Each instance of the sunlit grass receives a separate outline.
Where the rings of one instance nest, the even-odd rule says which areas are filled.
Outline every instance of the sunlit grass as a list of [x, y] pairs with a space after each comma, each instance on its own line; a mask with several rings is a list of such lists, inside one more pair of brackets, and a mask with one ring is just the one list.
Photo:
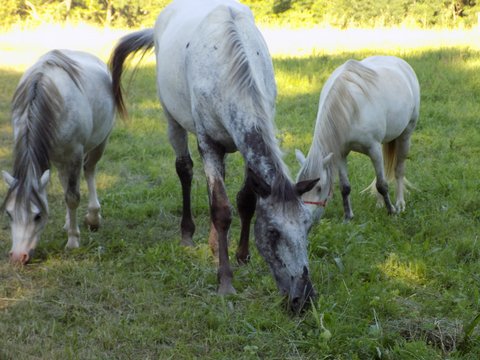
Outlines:
[[426, 279], [426, 266], [424, 263], [416, 261], [401, 261], [397, 254], [392, 253], [388, 257], [379, 267], [387, 276], [393, 279], [410, 284], [415, 284], [419, 285], [423, 283]]
[[[319, 297], [305, 314], [295, 317], [287, 313], [268, 268], [252, 244], [252, 261], [242, 268], [234, 262], [234, 253], [240, 230], [234, 200], [243, 178], [243, 161], [238, 153], [227, 156], [227, 191], [232, 201], [234, 217], [230, 234], [230, 252], [237, 295], [225, 297], [216, 296], [216, 268], [208, 246], [209, 214], [204, 172], [193, 135], [189, 139], [195, 164], [192, 188], [192, 204], [197, 227], [194, 249], [179, 247], [181, 203], [180, 186], [176, 175], [174, 154], [168, 142], [166, 125], [157, 99], [153, 56], [144, 61], [130, 83], [125, 83], [130, 120], [116, 124], [97, 174], [104, 226], [94, 234], [81, 227], [81, 247], [73, 251], [65, 251], [66, 234], [62, 229], [65, 213], [62, 190], [55, 171], [49, 188], [50, 218], [42, 238], [35, 261], [23, 269], [12, 268], [6, 259], [11, 241], [5, 216], [0, 221], [0, 358], [90, 359], [103, 358], [128, 359], [186, 358], [231, 359], [319, 359], [393, 359], [475, 359], [479, 357], [478, 328], [472, 329], [472, 343], [465, 355], [453, 348], [446, 350], [426, 336], [436, 323], [470, 323], [480, 311], [479, 278], [480, 268], [478, 183], [480, 144], [477, 126], [480, 110], [478, 84], [480, 80], [478, 47], [473, 38], [476, 32], [418, 32], [418, 39], [411, 35], [408, 45], [391, 35], [413, 30], [385, 30], [385, 35], [377, 34], [375, 39], [366, 39], [366, 30], [324, 30], [304, 39], [301, 31], [274, 39], [265, 34], [273, 53], [278, 90], [276, 121], [278, 138], [293, 176], [298, 168], [293, 149], [309, 150], [321, 87], [333, 70], [349, 58], [359, 59], [378, 53], [403, 56], [417, 72], [422, 88], [421, 120], [412, 138], [412, 146], [407, 165], [407, 177], [420, 189], [407, 194], [407, 211], [391, 218], [375, 206], [375, 199], [358, 194], [374, 177], [369, 158], [355, 153], [348, 156], [355, 218], [350, 224], [343, 224], [341, 199], [337, 190], [320, 224], [314, 226], [309, 236], [310, 271]], [[32, 41], [27, 30], [14, 40], [7, 40], [11, 34], [0, 34], [0, 129], [4, 143], [0, 149], [1, 170], [11, 168], [10, 100], [21, 73], [54, 43], [44, 40], [40, 30]], [[58, 44], [90, 51], [104, 59], [122, 31], [107, 35], [101, 30], [95, 41], [70, 42], [60, 39]], [[86, 209], [86, 185], [82, 179], [79, 218]], [[82, 37], [80, 29], [66, 29], [67, 39]], [[451, 332], [448, 327], [440, 328], [459, 343], [461, 331]], [[413, 323], [423, 332], [409, 331]], [[0, 193], [5, 194], [4, 181], [0, 181]]]

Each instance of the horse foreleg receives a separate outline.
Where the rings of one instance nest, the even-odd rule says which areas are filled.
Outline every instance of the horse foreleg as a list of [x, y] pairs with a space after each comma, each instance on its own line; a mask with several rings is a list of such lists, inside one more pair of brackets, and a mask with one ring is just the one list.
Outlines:
[[71, 162], [73, 163], [66, 169], [59, 169], [59, 175], [64, 191], [64, 197], [67, 208], [66, 225], [67, 229], [68, 239], [66, 246], [68, 248], [78, 248], [80, 244], [80, 232], [77, 220], [77, 211], [80, 201], [79, 179], [81, 170], [81, 160]]
[[250, 224], [256, 207], [256, 194], [249, 185], [248, 174], [247, 170], [245, 177], [245, 182], [242, 188], [237, 195], [237, 206], [241, 222], [241, 230], [240, 239], [236, 254], [237, 262], [240, 264], [245, 264], [250, 260], [249, 245]]
[[232, 219], [231, 210], [224, 183], [224, 156], [225, 154], [224, 149], [214, 143], [207, 137], [199, 137], [199, 148], [204, 164], [209, 192], [211, 221], [213, 225], [218, 243], [218, 254], [219, 264], [217, 276], [219, 284], [218, 293], [222, 295], [236, 293], [232, 284], [233, 274], [229, 263], [228, 246], [228, 233]]
[[379, 194], [383, 197], [387, 211], [389, 215], [393, 214], [396, 212], [394, 207], [391, 202], [389, 195], [388, 187], [388, 183], [385, 177], [382, 149], [381, 144], [376, 144], [370, 149], [369, 154], [373, 164], [375, 170], [376, 176], [376, 188]]
[[342, 197], [344, 212], [344, 220], [348, 222], [352, 219], [354, 215], [351, 205], [350, 197], [349, 197], [351, 190], [350, 181], [349, 183], [348, 175], [346, 157], [342, 157], [338, 162], [339, 182]]

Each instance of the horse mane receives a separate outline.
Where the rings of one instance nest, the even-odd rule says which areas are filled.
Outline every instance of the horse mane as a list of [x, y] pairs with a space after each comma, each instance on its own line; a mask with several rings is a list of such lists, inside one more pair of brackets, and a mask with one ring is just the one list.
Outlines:
[[341, 148], [346, 141], [352, 122], [354, 122], [359, 112], [358, 104], [355, 99], [355, 95], [352, 90], [357, 88], [368, 99], [370, 98], [369, 94], [369, 90], [376, 85], [376, 80], [378, 75], [374, 70], [364, 66], [361, 62], [354, 60], [348, 60], [341, 68], [339, 72], [328, 80], [322, 92], [326, 90], [329, 82], [331, 81], [330, 86], [322, 101], [322, 96], [319, 106], [318, 114], [312, 144], [305, 162], [301, 170], [303, 176], [312, 176], [318, 175], [321, 171], [322, 162], [318, 159], [322, 159], [330, 153], [333, 153], [333, 160], [329, 164], [326, 170], [332, 172], [340, 156]]
[[[244, 109], [251, 109], [252, 114], [255, 119], [254, 130], [263, 140], [265, 149], [273, 163], [272, 171], [274, 176], [271, 186], [271, 196], [283, 202], [299, 199], [290, 178], [289, 171], [282, 159], [283, 155], [278, 143], [274, 121], [276, 88], [272, 72], [272, 85], [269, 89], [267, 81], [260, 77], [264, 74], [268, 76], [268, 69], [264, 72], [262, 67], [254, 67], [253, 64], [257, 59], [263, 49], [267, 49], [266, 45], [260, 33], [257, 29], [248, 13], [243, 13], [228, 7], [219, 7], [215, 14], [223, 23], [223, 41], [222, 46], [224, 63], [228, 65], [228, 70], [226, 80], [226, 90], [238, 99]], [[251, 49], [246, 47], [246, 42], [243, 37], [246, 30], [251, 30], [248, 41], [255, 43], [255, 55], [252, 55]], [[271, 60], [267, 51], [267, 57], [263, 60], [270, 62], [267, 66], [271, 66]], [[257, 57], [252, 60], [252, 56]]]
[[45, 55], [39, 62], [27, 72], [15, 91], [12, 101], [12, 115], [14, 126], [18, 127], [15, 133], [15, 142], [13, 152], [13, 177], [17, 180], [9, 189], [1, 208], [4, 209], [6, 202], [14, 190], [18, 190], [16, 197], [16, 210], [19, 214], [22, 205], [28, 205], [29, 201], [34, 201], [42, 211], [47, 211], [46, 207], [40, 199], [37, 188], [33, 185], [32, 180], [38, 180], [45, 170], [50, 169], [50, 152], [55, 140], [58, 117], [64, 106], [62, 95], [47, 72], [48, 68], [57, 67], [65, 71], [79, 89], [82, 89], [78, 64], [58, 50], [54, 50]]

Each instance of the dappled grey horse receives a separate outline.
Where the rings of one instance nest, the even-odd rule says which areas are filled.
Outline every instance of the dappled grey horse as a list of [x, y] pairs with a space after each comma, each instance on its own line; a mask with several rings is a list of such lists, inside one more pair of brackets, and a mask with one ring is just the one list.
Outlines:
[[41, 57], [22, 77], [14, 95], [12, 105], [12, 123], [14, 135], [13, 164], [13, 174], [3, 171], [3, 176], [9, 187], [8, 192], [2, 205], [10, 219], [12, 238], [11, 261], [26, 264], [31, 258], [48, 218], [47, 186], [50, 176], [51, 163], [57, 167], [67, 206], [65, 229], [68, 233], [67, 249], [79, 247], [80, 234], [76, 213], [80, 201], [79, 180], [83, 165], [89, 193], [88, 211], [84, 221], [93, 231], [100, 226], [100, 204], [97, 197], [95, 178], [96, 164], [102, 155], [114, 123], [115, 105], [113, 97], [111, 77], [106, 64], [94, 56], [83, 52], [61, 50], [53, 50]]
[[193, 165], [188, 146], [187, 131], [196, 134], [208, 185], [211, 218], [210, 245], [219, 258], [219, 294], [236, 293], [232, 283], [233, 274], [229, 262], [227, 237], [232, 218], [232, 214], [224, 183], [225, 170], [224, 159], [226, 154], [239, 150], [245, 161], [245, 182], [237, 197], [237, 203], [242, 225], [237, 257], [240, 264], [250, 259], [248, 246], [250, 223], [256, 209], [257, 215], [254, 229], [257, 248], [270, 267], [281, 293], [288, 294], [293, 309], [299, 310], [315, 292], [310, 282], [307, 252], [307, 234], [312, 218], [299, 196], [314, 185], [316, 180], [309, 180], [295, 184], [291, 182], [276, 140], [273, 121], [276, 93], [272, 62], [264, 40], [255, 24], [250, 10], [236, 1], [228, 0], [175, 0], [159, 15], [154, 28], [135, 32], [121, 39], [114, 50], [110, 61], [116, 98], [119, 106], [123, 108], [120, 81], [124, 62], [130, 54], [155, 48], [158, 95], [168, 122], [169, 139], [176, 154], [176, 169], [182, 186], [183, 200], [183, 214], [181, 223], [182, 245], [193, 245], [192, 238], [195, 228], [191, 212], [190, 196]]
[[[407, 182], [404, 176], [405, 161], [410, 147], [410, 138], [418, 122], [420, 103], [420, 88], [415, 72], [408, 63], [398, 57], [388, 56], [372, 56], [361, 61], [349, 60], [334, 71], [325, 84], [321, 92], [317, 117], [312, 143], [307, 158], [297, 149], [297, 158], [302, 165], [297, 177], [299, 181], [319, 176], [320, 180], [310, 191], [303, 194], [303, 199], [313, 212], [321, 211], [333, 192], [333, 170], [338, 169], [340, 186], [343, 202], [345, 221], [353, 218], [349, 195], [351, 190], [347, 172], [347, 156], [351, 150], [368, 155], [371, 159], [375, 170], [376, 178], [369, 188], [375, 191], [379, 196], [380, 204], [384, 203], [389, 214], [405, 210], [404, 190]], [[388, 180], [396, 179], [396, 208], [391, 202], [388, 191]]]

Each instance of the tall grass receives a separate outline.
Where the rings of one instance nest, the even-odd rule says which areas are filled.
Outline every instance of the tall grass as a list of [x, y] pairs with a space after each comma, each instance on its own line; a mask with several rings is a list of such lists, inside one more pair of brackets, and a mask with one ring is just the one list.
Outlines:
[[[336, 193], [322, 220], [311, 230], [309, 252], [312, 280], [319, 294], [311, 309], [299, 316], [291, 316], [286, 310], [267, 267], [253, 248], [252, 263], [242, 267], [234, 265], [234, 284], [239, 294], [225, 297], [216, 296], [216, 266], [206, 244], [209, 222], [205, 179], [193, 136], [190, 141], [195, 164], [192, 197], [197, 229], [194, 240], [198, 246], [190, 250], [179, 246], [179, 227], [181, 207], [180, 187], [174, 168], [174, 154], [168, 142], [165, 122], [155, 95], [155, 71], [151, 61], [140, 67], [128, 88], [128, 105], [132, 120], [117, 123], [98, 172], [99, 195], [103, 206], [104, 227], [94, 234], [82, 229], [81, 249], [65, 251], [66, 234], [62, 231], [64, 208], [59, 182], [54, 176], [49, 191], [51, 215], [34, 262], [23, 268], [12, 267], [5, 256], [11, 246], [7, 220], [2, 218], [0, 236], [0, 284], [0, 359], [188, 359], [192, 358], [285, 359], [477, 359], [480, 355], [478, 320], [480, 309], [479, 179], [480, 52], [468, 47], [380, 50], [384, 53], [401, 56], [411, 64], [419, 78], [422, 93], [421, 114], [407, 163], [407, 177], [420, 189], [407, 194], [407, 212], [388, 218], [384, 209], [376, 209], [374, 199], [358, 194], [373, 179], [373, 170], [368, 158], [354, 153], [348, 158], [355, 218], [350, 224], [343, 224], [340, 196]], [[301, 57], [277, 56], [274, 61], [278, 90], [276, 123], [285, 158], [294, 176], [298, 169], [293, 149], [309, 150], [321, 87], [333, 70], [348, 59], [378, 54], [379, 50], [358, 50], [354, 52], [319, 53]], [[9, 114], [10, 99], [22, 71], [10, 65], [0, 68], [0, 169], [11, 169], [11, 133]], [[227, 187], [232, 201], [242, 182], [243, 162], [237, 153], [227, 159]], [[240, 233], [237, 215], [231, 229], [231, 256]], [[84, 195], [80, 211], [87, 209]], [[2, 183], [0, 190], [3, 195], [6, 189]]]

